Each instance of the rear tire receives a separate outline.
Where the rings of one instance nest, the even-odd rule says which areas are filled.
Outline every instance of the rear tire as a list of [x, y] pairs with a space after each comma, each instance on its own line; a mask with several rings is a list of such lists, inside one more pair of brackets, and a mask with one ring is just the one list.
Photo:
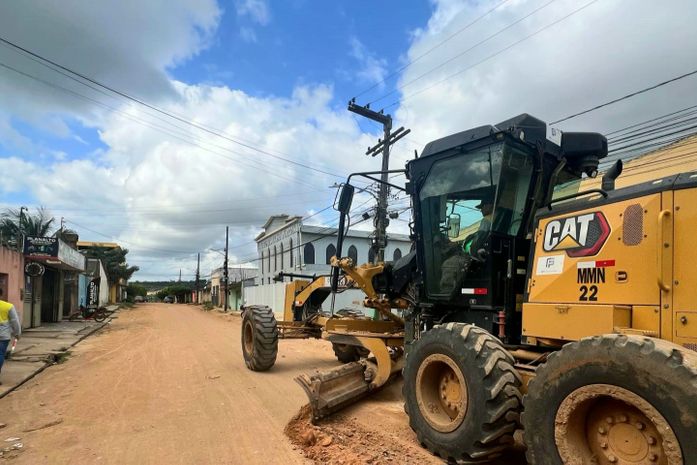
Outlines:
[[250, 370], [257, 371], [265, 371], [271, 368], [275, 363], [277, 357], [278, 345], [278, 333], [277, 324], [272, 310], [266, 306], [250, 306], [245, 308], [243, 316], [241, 339], [243, 356], [246, 365]]
[[411, 348], [405, 361], [403, 394], [405, 399], [405, 410], [409, 417], [410, 424], [421, 444], [435, 454], [449, 461], [486, 462], [500, 455], [514, 443], [513, 435], [519, 424], [522, 396], [520, 392], [521, 380], [513, 365], [515, 360], [503, 347], [500, 341], [484, 330], [473, 325], [449, 323], [427, 331]]
[[338, 361], [342, 363], [349, 363], [357, 361], [368, 356], [370, 352], [366, 348], [345, 344], [332, 343], [332, 347]]
[[613, 334], [588, 338], [569, 344], [550, 356], [546, 364], [540, 367], [530, 383], [524, 402], [525, 410], [522, 419], [525, 428], [526, 456], [530, 465], [578, 465], [592, 462], [594, 456], [598, 465], [631, 463], [638, 465], [697, 465], [697, 443], [694, 436], [697, 425], [697, 354], [667, 341], [644, 337]]
[[99, 308], [95, 311], [94, 320], [97, 322], [101, 322], [105, 321], [108, 315], [107, 311], [103, 308]]

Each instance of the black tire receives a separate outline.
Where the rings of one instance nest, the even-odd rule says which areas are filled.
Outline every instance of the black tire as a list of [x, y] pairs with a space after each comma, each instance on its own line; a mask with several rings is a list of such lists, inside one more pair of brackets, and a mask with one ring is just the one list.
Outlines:
[[[404, 370], [404, 388], [405, 410], [409, 417], [410, 426], [415, 432], [420, 443], [433, 453], [449, 461], [485, 462], [500, 455], [514, 443], [513, 435], [519, 424], [522, 396], [520, 392], [521, 380], [513, 365], [515, 360], [503, 347], [500, 341], [484, 330], [473, 325], [449, 323], [434, 328], [422, 335], [409, 351]], [[464, 378], [466, 399], [460, 423], [450, 431], [439, 430], [425, 418], [425, 414], [432, 418], [440, 409], [447, 414], [446, 408], [434, 402], [423, 402], [426, 413], [419, 405], [417, 389], [425, 393], [424, 384], [434, 377], [423, 371], [417, 388], [417, 379], [422, 363], [428, 369], [429, 360], [443, 356], [455, 364]], [[423, 399], [427, 399], [426, 394], [419, 394]]]
[[278, 330], [276, 321], [272, 310], [266, 306], [246, 306], [243, 316], [241, 338], [242, 350], [246, 366], [251, 370], [256, 371], [265, 371], [271, 368], [276, 361], [278, 348]]
[[370, 352], [366, 348], [345, 344], [332, 343], [332, 347], [338, 361], [342, 363], [349, 363], [357, 361], [368, 356]]
[[95, 321], [100, 322], [101, 322], [105, 321], [108, 315], [107, 311], [103, 308], [98, 308], [95, 312], [94, 319]]
[[[697, 442], [694, 437], [697, 426], [697, 353], [663, 340], [637, 336], [603, 335], [588, 338], [569, 344], [550, 356], [547, 362], [537, 370], [537, 375], [530, 383], [524, 401], [525, 411], [521, 419], [525, 428], [526, 456], [530, 465], [560, 465], [564, 463], [583, 463], [588, 454], [595, 454], [603, 463], [610, 462], [627, 463], [626, 454], [646, 451], [643, 459], [630, 462], [697, 465]], [[612, 429], [619, 426], [630, 433], [635, 441], [632, 451], [623, 448], [623, 443], [613, 440]], [[574, 456], [569, 460], [562, 460], [562, 456]], [[649, 456], [655, 453], [658, 457], [652, 461]], [[583, 429], [573, 424], [586, 425]], [[608, 454], [613, 454], [614, 460], [608, 458]], [[647, 410], [651, 415], [642, 417]], [[624, 411], [630, 414], [615, 415]]]

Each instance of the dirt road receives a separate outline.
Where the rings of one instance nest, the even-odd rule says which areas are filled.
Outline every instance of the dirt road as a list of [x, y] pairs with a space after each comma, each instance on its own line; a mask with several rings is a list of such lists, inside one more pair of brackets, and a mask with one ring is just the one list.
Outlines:
[[[310, 351], [287, 347], [278, 368], [268, 373], [253, 373], [244, 368], [239, 345], [239, 318], [205, 313], [190, 306], [151, 304], [121, 312], [108, 330], [79, 344], [67, 362], [49, 369], [22, 388], [0, 401], [0, 422], [9, 424], [0, 434], [0, 438], [20, 437], [25, 449], [13, 462], [19, 464], [260, 464], [277, 463], [298, 464], [307, 462], [282, 433], [286, 424], [304, 402], [302, 390], [294, 383], [293, 376], [309, 366], [330, 367], [336, 364], [326, 353], [315, 355]], [[23, 432], [53, 423], [58, 424], [31, 432]]]
[[266, 374], [247, 371], [242, 361], [239, 339], [240, 317], [204, 312], [194, 306], [147, 304], [120, 313], [107, 329], [79, 344], [65, 363], [49, 368], [20, 389], [0, 400], [0, 422], [8, 425], [0, 431], [0, 439], [19, 437], [25, 447], [7, 463], [22, 464], [93, 464], [144, 465], [207, 464], [408, 463], [437, 464], [442, 462], [419, 447], [402, 411], [397, 388], [392, 388], [317, 430], [326, 445], [314, 445], [327, 449], [305, 451], [313, 460], [308, 459], [284, 434], [284, 427], [306, 402], [303, 391], [292, 379], [298, 373], [337, 366], [329, 344], [323, 341], [282, 341], [277, 365]]

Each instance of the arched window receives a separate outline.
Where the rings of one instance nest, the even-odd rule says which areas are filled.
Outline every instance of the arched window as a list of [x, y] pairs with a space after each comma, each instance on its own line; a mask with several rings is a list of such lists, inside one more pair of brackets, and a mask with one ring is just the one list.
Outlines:
[[292, 269], [294, 265], [293, 257], [294, 253], [293, 245], [293, 241], [291, 237], [290, 241], [289, 250], [290, 255], [289, 260], [289, 265]]
[[368, 261], [369, 263], [373, 263], [375, 259], [375, 251], [372, 246], [371, 248], [370, 246], [368, 256]]
[[330, 244], [326, 249], [326, 264], [330, 264], [331, 262], [331, 258], [336, 255], [336, 247], [332, 244]]
[[309, 243], [307, 243], [304, 247], [304, 263], [307, 264], [315, 264], [315, 250], [313, 244]]
[[358, 254], [357, 249], [355, 246], [351, 245], [348, 250], [348, 255], [352, 260], [354, 265], [358, 265], [358, 260], [357, 256]]
[[284, 268], [284, 250], [283, 245], [281, 242], [280, 249], [280, 269], [283, 270]]
[[397, 247], [394, 251], [393, 256], [393, 261], [397, 261], [398, 260], [402, 257], [402, 253], [400, 249], [398, 248]]
[[274, 261], [273, 259], [274, 265], [274, 272], [277, 271], [277, 249], [275, 245], [274, 244], [273, 253]]

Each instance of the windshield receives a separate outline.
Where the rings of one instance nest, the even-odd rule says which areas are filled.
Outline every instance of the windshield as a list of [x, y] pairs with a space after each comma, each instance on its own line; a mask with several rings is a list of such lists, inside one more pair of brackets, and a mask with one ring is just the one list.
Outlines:
[[449, 294], [457, 291], [460, 282], [473, 261], [482, 261], [491, 231], [510, 236], [517, 235], [521, 227], [532, 171], [532, 161], [528, 154], [503, 144], [499, 143], [469, 153], [458, 155], [436, 162], [432, 168], [420, 192], [421, 212], [425, 243], [433, 245], [425, 248], [427, 287], [430, 294]]

